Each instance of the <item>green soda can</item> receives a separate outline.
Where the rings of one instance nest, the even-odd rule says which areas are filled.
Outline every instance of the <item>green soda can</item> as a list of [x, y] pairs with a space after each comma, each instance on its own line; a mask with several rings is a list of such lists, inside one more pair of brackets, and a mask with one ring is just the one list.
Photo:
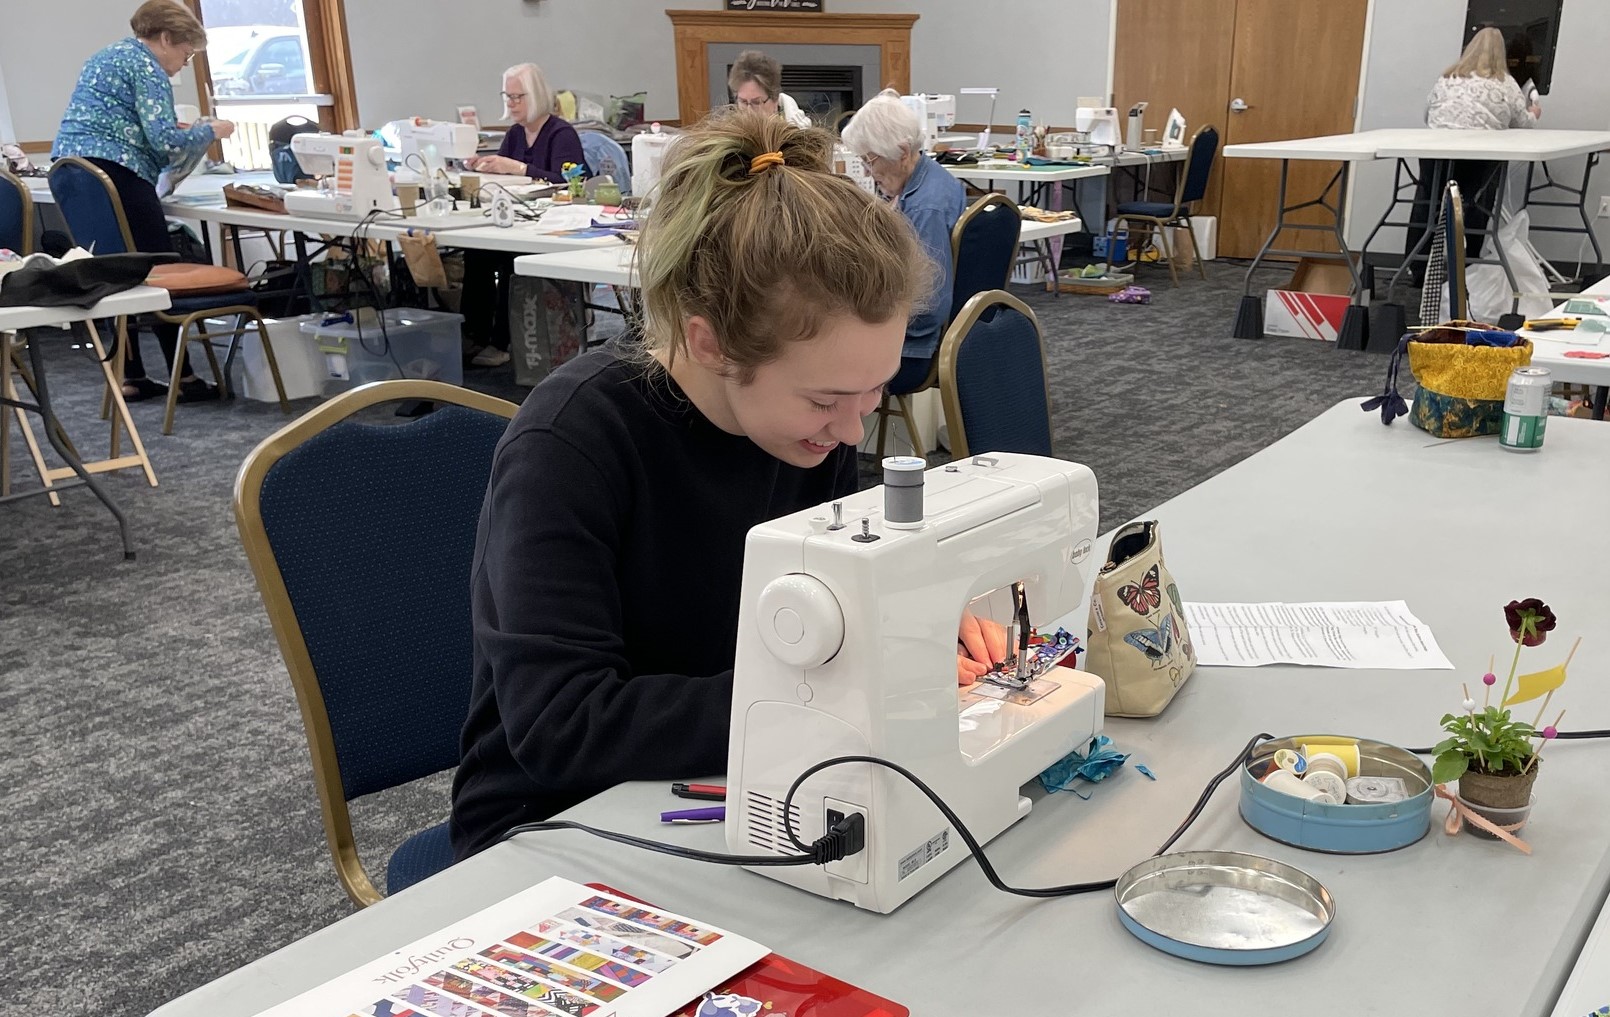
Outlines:
[[1504, 404], [1500, 442], [1501, 447], [1512, 452], [1530, 453], [1539, 450], [1544, 442], [1549, 397], [1552, 389], [1551, 373], [1547, 368], [1528, 366], [1515, 369], [1508, 381]]

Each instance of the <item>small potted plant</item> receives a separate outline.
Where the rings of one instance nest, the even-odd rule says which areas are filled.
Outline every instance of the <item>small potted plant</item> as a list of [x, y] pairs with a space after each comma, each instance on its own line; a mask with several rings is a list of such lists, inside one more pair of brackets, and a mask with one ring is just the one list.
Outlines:
[[[1515, 650], [1498, 705], [1491, 704], [1491, 694], [1497, 678], [1490, 667], [1481, 679], [1487, 690], [1479, 710], [1466, 685], [1462, 712], [1443, 715], [1441, 725], [1449, 737], [1436, 746], [1431, 780], [1439, 786], [1458, 780], [1458, 799], [1488, 820], [1508, 819], [1502, 826], [1512, 831], [1524, 823], [1531, 801], [1543, 745], [1554, 737], [1563, 709], [1552, 724], [1539, 729], [1555, 690], [1563, 684], [1575, 645], [1564, 662], [1544, 671], [1516, 675], [1522, 648], [1540, 646], [1557, 624], [1554, 613], [1538, 598], [1508, 603], [1504, 611]], [[1543, 697], [1543, 703], [1532, 723], [1513, 717], [1508, 707]]]

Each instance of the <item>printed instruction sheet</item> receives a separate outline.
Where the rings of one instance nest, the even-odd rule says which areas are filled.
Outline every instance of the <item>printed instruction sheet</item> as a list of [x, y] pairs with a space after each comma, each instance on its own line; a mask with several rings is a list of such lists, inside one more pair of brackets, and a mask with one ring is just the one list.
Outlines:
[[1384, 602], [1244, 603], [1187, 603], [1183, 606], [1190, 638], [1196, 650], [1198, 664], [1208, 666], [1258, 666], [1277, 663], [1360, 669], [1453, 669], [1430, 630], [1401, 600]]

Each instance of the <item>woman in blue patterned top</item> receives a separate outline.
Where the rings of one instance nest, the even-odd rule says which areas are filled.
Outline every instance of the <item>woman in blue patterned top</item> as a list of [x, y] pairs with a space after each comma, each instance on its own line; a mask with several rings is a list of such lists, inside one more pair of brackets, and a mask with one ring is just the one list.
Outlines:
[[[178, 125], [170, 80], [206, 45], [206, 33], [200, 22], [176, 0], [146, 0], [129, 20], [134, 36], [109, 45], [90, 58], [80, 75], [54, 143], [51, 157], [82, 156], [107, 173], [118, 191], [137, 250], [151, 254], [173, 250], [156, 186], [160, 173], [170, 162], [232, 135], [234, 124], [221, 120], [189, 126]], [[137, 341], [130, 341], [124, 395], [130, 401], [166, 395], [166, 387], [147, 377]], [[217, 397], [213, 386], [190, 374], [181, 379], [181, 402]], [[171, 371], [178, 327], [165, 325], [155, 330]]]

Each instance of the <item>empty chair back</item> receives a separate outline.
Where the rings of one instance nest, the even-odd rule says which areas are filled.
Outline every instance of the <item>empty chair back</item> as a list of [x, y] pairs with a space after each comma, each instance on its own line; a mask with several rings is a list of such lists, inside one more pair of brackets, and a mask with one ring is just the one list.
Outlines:
[[631, 193], [630, 165], [624, 148], [611, 137], [596, 130], [584, 130], [579, 132], [588, 169], [593, 176], [609, 175], [618, 186], [623, 196]]
[[984, 452], [1014, 452], [1049, 456], [1053, 454], [1048, 377], [1043, 344], [1036, 317], [1026, 304], [1002, 290], [974, 294], [963, 307], [947, 331], [941, 345], [939, 367], [941, 393], [952, 455], [957, 458]]
[[34, 231], [34, 209], [32, 197], [23, 180], [6, 171], [0, 171], [0, 248], [8, 249], [20, 255], [32, 254]]
[[1004, 194], [990, 193], [973, 202], [962, 214], [952, 231], [953, 284], [952, 301], [946, 321], [953, 320], [968, 299], [980, 292], [1005, 289], [1018, 248], [1022, 220], [1017, 204]]

